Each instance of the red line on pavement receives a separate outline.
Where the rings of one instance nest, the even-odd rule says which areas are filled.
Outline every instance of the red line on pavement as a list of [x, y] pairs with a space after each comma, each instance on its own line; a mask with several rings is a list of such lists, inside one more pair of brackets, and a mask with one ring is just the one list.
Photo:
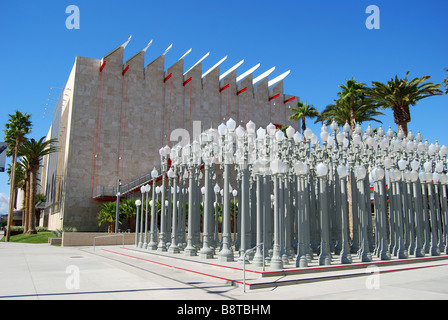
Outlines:
[[[153, 263], [167, 267], [189, 272], [206, 276], [236, 283], [241, 284], [243, 284], [243, 282], [235, 280], [225, 278], [213, 275], [200, 272], [184, 268], [174, 266], [154, 261], [147, 259], [141, 258], [134, 256], [121, 253], [105, 249], [100, 249], [103, 251], [116, 254], [135, 259]], [[246, 285], [251, 285], [246, 283]]]

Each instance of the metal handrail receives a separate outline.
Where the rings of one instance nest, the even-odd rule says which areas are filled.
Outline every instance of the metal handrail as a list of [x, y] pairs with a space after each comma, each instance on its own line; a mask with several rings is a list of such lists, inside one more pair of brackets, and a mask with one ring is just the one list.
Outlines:
[[122, 245], [124, 248], [124, 235], [123, 233], [119, 233], [119, 234], [108, 235], [102, 236], [98, 236], [94, 237], [93, 242], [93, 250], [95, 253], [95, 242], [97, 238], [105, 238], [109, 237], [122, 236]]
[[252, 252], [259, 247], [262, 246], [263, 250], [263, 272], [265, 269], [265, 258], [264, 243], [260, 243], [260, 244], [252, 248], [245, 251], [243, 255], [243, 290], [245, 294], [246, 292], [246, 275], [245, 277], [246, 271], [245, 265], [246, 263], [246, 255]]

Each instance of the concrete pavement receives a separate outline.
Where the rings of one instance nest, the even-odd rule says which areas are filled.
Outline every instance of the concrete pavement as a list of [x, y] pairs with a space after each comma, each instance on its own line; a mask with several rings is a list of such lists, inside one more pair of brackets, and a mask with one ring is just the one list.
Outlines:
[[[41, 244], [0, 243], [0, 300], [9, 299], [33, 299], [84, 300], [99, 299], [106, 300], [121, 299], [170, 300], [258, 300], [262, 301], [300, 299], [448, 299], [448, 259], [407, 264], [396, 266], [384, 266], [374, 269], [375, 265], [366, 267], [357, 271], [332, 271], [325, 274], [326, 279], [297, 282], [301, 284], [283, 286], [275, 286], [243, 292], [241, 265], [233, 263], [234, 268], [230, 268], [198, 261], [186, 261], [181, 253], [178, 260], [171, 255], [153, 254], [136, 250], [132, 245], [122, 248], [118, 246], [97, 247], [94, 252], [92, 247], [58, 247]], [[246, 273], [248, 282], [255, 284], [260, 278], [255, 271]], [[282, 281], [289, 276], [281, 275], [271, 281]], [[267, 281], [264, 274], [261, 281]], [[256, 270], [249, 265], [248, 270]], [[365, 274], [365, 270], [369, 272], [375, 273]]]

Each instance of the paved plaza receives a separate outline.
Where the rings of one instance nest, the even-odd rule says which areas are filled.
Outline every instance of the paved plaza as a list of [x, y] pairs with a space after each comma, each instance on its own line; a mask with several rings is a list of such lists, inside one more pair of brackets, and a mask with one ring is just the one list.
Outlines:
[[[351, 269], [337, 269], [337, 262], [330, 267], [335, 269], [319, 272], [318, 267], [309, 267], [313, 272], [290, 274], [268, 274], [273, 271], [267, 267], [264, 274], [261, 268], [256, 268], [250, 264], [246, 265], [246, 293], [243, 289], [243, 265], [236, 262], [226, 264], [217, 264], [215, 260], [201, 260], [197, 257], [188, 259], [182, 254], [175, 255], [141, 250], [136, 250], [134, 246], [80, 247], [61, 247], [39, 244], [0, 243], [0, 300], [11, 299], [42, 300], [89, 300], [96, 299], [107, 300], [122, 299], [169, 300], [257, 300], [326, 299], [448, 299], [448, 257], [418, 261], [411, 259], [405, 264], [389, 264], [371, 263], [356, 267], [356, 262]], [[296, 279], [287, 285], [281, 283], [289, 278]], [[286, 270], [295, 269], [292, 263]]]

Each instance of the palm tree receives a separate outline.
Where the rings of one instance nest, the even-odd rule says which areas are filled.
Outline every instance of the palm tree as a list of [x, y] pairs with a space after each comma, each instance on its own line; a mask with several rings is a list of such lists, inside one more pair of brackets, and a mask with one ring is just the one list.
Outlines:
[[21, 154], [28, 160], [29, 179], [29, 190], [28, 219], [28, 227], [27, 234], [33, 234], [37, 233], [36, 229], [35, 208], [35, 202], [37, 187], [37, 177], [40, 166], [41, 161], [44, 156], [52, 153], [57, 152], [57, 147], [53, 144], [57, 144], [57, 139], [51, 139], [45, 141], [46, 137], [42, 137], [39, 141], [34, 140], [36, 139], [25, 140], [21, 146], [20, 149]]
[[297, 108], [292, 108], [291, 110], [294, 114], [290, 116], [289, 120], [302, 120], [302, 131], [303, 133], [306, 129], [306, 123], [305, 119], [308, 118], [314, 118], [319, 116], [320, 114], [314, 106], [305, 102], [304, 103], [300, 101], [297, 104]]
[[411, 80], [408, 80], [409, 70], [404, 79], [400, 79], [396, 76], [385, 84], [380, 82], [372, 82], [373, 88], [368, 91], [368, 96], [384, 109], [387, 108], [392, 108], [394, 115], [394, 120], [397, 125], [398, 131], [402, 130], [406, 137], [408, 132], [407, 125], [411, 120], [410, 110], [409, 106], [415, 105], [418, 101], [431, 96], [438, 95], [444, 93], [439, 89], [441, 84], [435, 84], [431, 82], [424, 82], [430, 78], [430, 76], [424, 76], [420, 78], [416, 77]]
[[106, 202], [101, 205], [101, 210], [98, 215], [98, 219], [100, 227], [103, 223], [108, 223], [108, 232], [113, 234], [114, 230], [114, 226], [116, 211], [116, 203], [117, 202], [113, 201], [111, 202]]
[[25, 137], [31, 130], [32, 125], [30, 119], [31, 115], [26, 113], [24, 114], [17, 110], [15, 113], [9, 116], [9, 121], [5, 124], [4, 139], [8, 146], [7, 156], [12, 156], [10, 183], [10, 196], [8, 212], [8, 218], [6, 238], [5, 241], [9, 243], [12, 223], [13, 221], [13, 215], [15, 199], [15, 181], [16, 165], [19, 154], [19, 149]]
[[448, 68], [443, 69], [447, 72], [446, 77], [443, 81], [445, 88], [445, 94], [448, 94]]
[[[320, 116], [316, 119], [315, 123], [320, 122], [330, 125], [334, 120], [340, 127], [346, 123], [352, 123], [352, 115], [350, 102], [347, 100], [340, 100], [335, 100], [335, 104], [331, 104], [326, 107], [320, 114]], [[370, 103], [365, 99], [361, 99], [355, 103], [354, 108], [354, 122], [361, 124], [367, 121], [373, 121], [381, 123], [382, 122], [375, 117], [385, 114], [377, 110], [379, 108], [377, 106]]]
[[356, 125], [356, 116], [357, 118], [356, 112], [358, 108], [364, 101], [366, 92], [368, 89], [365, 83], [357, 82], [353, 77], [352, 79], [346, 80], [345, 84], [338, 86], [343, 90], [338, 93], [339, 99], [340, 101], [348, 104], [349, 111], [350, 117], [349, 116], [350, 121], [349, 122], [353, 131]]

